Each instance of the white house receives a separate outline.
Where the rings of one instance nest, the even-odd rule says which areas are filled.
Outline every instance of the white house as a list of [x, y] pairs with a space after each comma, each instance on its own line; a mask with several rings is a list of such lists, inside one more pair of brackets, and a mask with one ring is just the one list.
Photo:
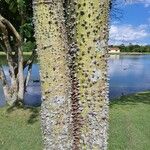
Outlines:
[[120, 49], [117, 47], [109, 47], [109, 53], [120, 53]]

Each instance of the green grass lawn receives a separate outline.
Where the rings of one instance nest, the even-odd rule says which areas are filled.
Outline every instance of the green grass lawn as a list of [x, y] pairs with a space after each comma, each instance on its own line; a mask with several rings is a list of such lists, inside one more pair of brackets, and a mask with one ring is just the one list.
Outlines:
[[40, 127], [39, 114], [39, 108], [28, 109], [18, 108], [14, 108], [2, 107], [4, 108], [0, 108], [0, 150], [42, 150], [42, 144]]
[[110, 108], [110, 117], [109, 138], [109, 150], [149, 150], [150, 148], [150, 92], [145, 92], [143, 93], [136, 94], [134, 95], [124, 96], [121, 98], [111, 103]]
[[[4, 65], [7, 64], [6, 55], [4, 52], [0, 52], [0, 65]], [[23, 52], [24, 56], [24, 60], [28, 60], [30, 56], [32, 53], [30, 52]], [[35, 61], [36, 62], [37, 62], [36, 58]]]
[[[150, 92], [144, 92], [146, 93], [141, 93], [133, 95], [125, 96], [122, 97], [110, 103], [110, 114], [109, 137], [109, 150], [150, 150]], [[40, 127], [39, 118], [39, 108], [28, 109], [20, 108], [12, 108], [4, 107], [0, 109], [0, 150], [42, 150], [42, 144]]]

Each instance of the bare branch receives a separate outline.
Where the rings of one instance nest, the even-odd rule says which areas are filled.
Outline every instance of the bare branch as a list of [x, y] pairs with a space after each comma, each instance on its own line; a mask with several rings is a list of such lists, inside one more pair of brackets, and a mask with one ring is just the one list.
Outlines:
[[31, 55], [29, 59], [26, 61], [25, 60], [23, 64], [24, 68], [24, 69], [31, 64], [32, 64], [36, 56], [36, 50], [33, 50]]
[[10, 45], [8, 36], [8, 32], [6, 28], [6, 27], [1, 20], [0, 18], [0, 28], [2, 32], [3, 36], [3, 40], [7, 50], [10, 56], [11, 54], [12, 56], [12, 50]]
[[6, 26], [3, 24], [1, 18], [0, 21], [0, 28], [2, 32], [3, 38], [4, 43], [6, 48], [6, 53], [7, 59], [11, 74], [13, 77], [14, 78], [15, 78], [15, 74], [13, 64], [14, 66], [13, 60], [12, 56], [13, 58], [13, 56], [11, 47], [9, 42], [8, 33]]
[[12, 32], [15, 36], [18, 43], [20, 44], [21, 42], [21, 37], [12, 24], [6, 19], [0, 15], [0, 21], [8, 27]]
[[[1, 77], [3, 80], [3, 87], [6, 98], [9, 102], [9, 100], [13, 103], [17, 100], [23, 100], [24, 92], [24, 85], [23, 62], [23, 54], [22, 45], [22, 41], [21, 37], [17, 31], [13, 26], [8, 20], [4, 18], [0, 15], [0, 29], [2, 33], [2, 38], [4, 45], [3, 49], [4, 48], [6, 47], [6, 54], [9, 67], [9, 70], [11, 78], [11, 84], [8, 90], [7, 86], [8, 88], [7, 84], [5, 84], [6, 82], [4, 74], [3, 69], [1, 69]], [[15, 50], [12, 48], [14, 48], [10, 43], [10, 34], [7, 32], [11, 32], [12, 35], [13, 33], [13, 40], [15, 44], [16, 48]], [[13, 54], [13, 50], [15, 53], [16, 54]], [[8, 91], [9, 89], [9, 93]]]
[[32, 68], [33, 62], [29, 64], [26, 78], [25, 77], [24, 85], [25, 89], [24, 87], [25, 92], [28, 85], [30, 79]]
[[19, 80], [18, 84], [19, 82], [18, 89], [18, 98], [19, 100], [23, 100], [24, 94], [24, 76], [23, 69], [24, 71], [23, 66], [23, 53], [21, 45], [19, 48], [18, 46], [18, 82]]
[[0, 66], [0, 80], [2, 80], [2, 85], [7, 85], [7, 82], [5, 74], [2, 66]]
[[29, 81], [31, 75], [32, 67], [36, 54], [36, 50], [33, 50], [31, 55], [28, 61], [24, 62], [24, 67], [25, 69], [28, 65], [28, 67], [27, 75], [24, 82], [25, 91], [28, 85]]

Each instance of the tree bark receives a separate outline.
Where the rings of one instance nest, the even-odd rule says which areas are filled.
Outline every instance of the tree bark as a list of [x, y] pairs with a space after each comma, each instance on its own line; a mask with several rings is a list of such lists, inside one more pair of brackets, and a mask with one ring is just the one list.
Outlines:
[[87, 0], [69, 0], [68, 3], [67, 16], [67, 20], [68, 32], [71, 50], [70, 49], [70, 54], [72, 58], [72, 64], [71, 66], [73, 79], [72, 81], [72, 85], [76, 85], [72, 89], [72, 114], [73, 146], [72, 146], [74, 150], [84, 149], [88, 150], [90, 149], [103, 150], [107, 150], [107, 139], [108, 117], [108, 94], [107, 71], [107, 50], [108, 32], [109, 0], [93, 0], [95, 1]]
[[25, 89], [24, 84], [24, 76], [23, 61], [23, 55], [22, 46], [20, 45], [18, 49], [18, 99], [17, 97], [18, 101], [21, 101], [22, 103], [24, 96], [24, 87]]
[[9, 93], [9, 89], [7, 81], [3, 68], [0, 66], [0, 79], [2, 82], [3, 89], [5, 97], [7, 103], [9, 103], [9, 102], [11, 98], [11, 97]]
[[14, 84], [14, 89], [16, 87], [15, 76], [15, 72], [13, 67], [14, 63], [12, 57], [12, 49], [10, 45], [9, 40], [7, 28], [5, 24], [6, 22], [4, 18], [0, 15], [0, 28], [3, 34], [3, 39], [6, 49], [6, 53], [8, 64], [10, 70], [11, 76], [11, 82], [13, 86]]
[[44, 145], [44, 149], [49, 150], [56, 150], [71, 149], [72, 141], [71, 135], [70, 118], [70, 108], [71, 110], [70, 103], [70, 83], [68, 63], [67, 52], [68, 54], [68, 46], [66, 36], [66, 31], [64, 23], [63, 9], [63, 5], [61, 0], [54, 0], [56, 1], [48, 0], [34, 0], [33, 3], [34, 16], [35, 34], [37, 46], [37, 53], [39, 58], [40, 66], [40, 70], [42, 93], [42, 98], [41, 117]]
[[[5, 97], [8, 104], [11, 105], [17, 100], [17, 92], [18, 88], [17, 81], [15, 75], [14, 63], [13, 60], [12, 55], [12, 51], [9, 41], [8, 33], [7, 29], [6, 24], [8, 24], [8, 23], [0, 14], [0, 28], [3, 34], [3, 40], [6, 48], [6, 52], [7, 60], [8, 64], [11, 77], [10, 76], [11, 82], [11, 88], [9, 88], [9, 91], [5, 92], [5, 88], [3, 88], [4, 90], [4, 94], [6, 94]], [[7, 92], [8, 94], [9, 92], [9, 98], [8, 96]], [[9, 27], [11, 27], [10, 24], [9, 25]], [[9, 100], [7, 99], [10, 98]], [[8, 84], [7, 85], [8, 87]]]
[[[43, 136], [45, 148], [46, 150], [55, 149], [63, 149], [72, 150], [87, 149], [106, 150], [107, 148], [108, 109], [108, 99], [107, 68], [107, 52], [108, 30], [108, 24], [109, 0], [97, 0], [93, 1], [87, 0], [68, 0], [68, 9], [66, 14], [67, 18], [66, 24], [67, 24], [68, 39], [70, 44], [70, 49], [69, 54], [71, 59], [67, 58], [67, 53], [68, 47], [66, 37], [66, 32], [64, 22], [64, 16], [62, 0], [50, 1], [52, 0], [34, 0], [33, 6], [34, 10], [34, 15], [35, 33], [37, 44], [39, 60], [40, 60], [42, 91], [43, 98], [41, 114]], [[70, 73], [71, 81], [71, 87], [69, 82], [70, 80], [68, 73]], [[67, 62], [69, 62], [70, 71], [69, 72]]]

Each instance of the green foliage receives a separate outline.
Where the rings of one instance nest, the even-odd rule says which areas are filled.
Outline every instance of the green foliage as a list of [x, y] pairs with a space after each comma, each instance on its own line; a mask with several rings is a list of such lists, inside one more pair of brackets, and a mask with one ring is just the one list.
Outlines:
[[[0, 14], [11, 22], [16, 29], [20, 34], [21, 35], [24, 42], [28, 42], [29, 41], [34, 43], [35, 40], [34, 39], [33, 35], [34, 35], [32, 19], [33, 14], [32, 9], [32, 1], [30, 0], [0, 0]], [[0, 36], [1, 38], [1, 34]]]
[[20, 27], [20, 32], [22, 36], [23, 34], [25, 38], [26, 36], [26, 40], [27, 38], [28, 40], [32, 38], [33, 36], [33, 26], [32, 22], [27, 23], [29, 22], [25, 23], [21, 26]]
[[[0, 52], [0, 65], [7, 65], [7, 63], [6, 54], [4, 52]], [[30, 44], [29, 42], [29, 44], [30, 46], [28, 46], [27, 48], [28, 52], [24, 52], [24, 60], [28, 60], [29, 59], [31, 54], [30, 50], [32, 50], [30, 48], [33, 44], [32, 42], [31, 45]], [[37, 63], [37, 60], [36, 57], [34, 62]]]
[[26, 9], [26, 5], [25, 0], [17, 0], [18, 8], [23, 11]]
[[23, 44], [23, 51], [25, 52], [29, 52], [33, 51], [33, 48], [34, 50], [36, 45], [34, 41], [33, 43], [30, 41], [26, 42]]
[[4, 65], [7, 64], [6, 57], [7, 56], [3, 53], [0, 53], [0, 65]]
[[17, 8], [18, 10], [16, 1], [12, 0], [5, 0], [5, 1], [9, 6], [9, 11], [10, 9], [13, 13], [17, 12]]
[[131, 44], [127, 46], [123, 45], [117, 46], [119, 47], [121, 52], [150, 52], [150, 45], [143, 46], [137, 45], [133, 45]]

